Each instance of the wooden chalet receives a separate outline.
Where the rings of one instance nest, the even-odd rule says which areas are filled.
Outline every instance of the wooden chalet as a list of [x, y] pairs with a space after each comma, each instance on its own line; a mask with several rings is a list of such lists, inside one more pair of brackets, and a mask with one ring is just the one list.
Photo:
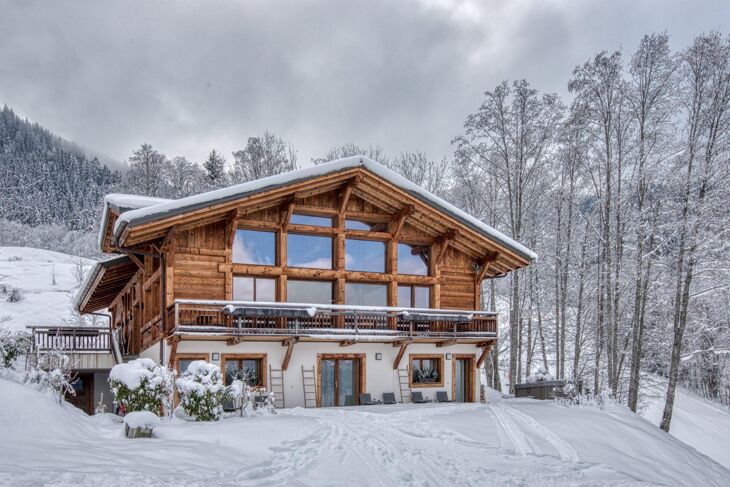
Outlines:
[[442, 390], [458, 401], [478, 400], [479, 369], [497, 337], [497, 315], [480, 310], [481, 282], [526, 266], [536, 258], [535, 253], [370, 159], [356, 156], [177, 200], [160, 200], [113, 194], [106, 197], [99, 247], [116, 256], [96, 265], [77, 296], [76, 307], [82, 314], [109, 309], [112, 331], [123, 358], [144, 356], [182, 370], [193, 360], [203, 359], [220, 365], [228, 382], [238, 377], [275, 392], [280, 406], [340, 406], [358, 403], [358, 394], [366, 392], [379, 399], [384, 392], [394, 392], [405, 401], [414, 387], [429, 397]]

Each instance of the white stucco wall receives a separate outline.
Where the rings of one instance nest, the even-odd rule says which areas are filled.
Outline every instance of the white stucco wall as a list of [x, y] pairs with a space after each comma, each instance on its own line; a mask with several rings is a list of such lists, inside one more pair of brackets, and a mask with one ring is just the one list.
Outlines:
[[[302, 367], [310, 369], [314, 367], [317, 374], [317, 354], [365, 354], [365, 391], [371, 394], [373, 399], [381, 400], [383, 392], [393, 392], [400, 401], [400, 390], [397, 371], [393, 369], [393, 363], [400, 348], [387, 343], [365, 343], [344, 347], [335, 342], [299, 342], [295, 346], [288, 368], [284, 373], [285, 407], [304, 407], [304, 396], [302, 382]], [[212, 360], [212, 354], [267, 354], [267, 364], [276, 369], [280, 369], [287, 349], [278, 342], [247, 341], [234, 345], [229, 345], [224, 341], [183, 340], [178, 343], [177, 354], [202, 353], [208, 354], [208, 360], [221, 366], [221, 360]], [[405, 370], [408, 366], [410, 354], [434, 354], [438, 355], [455, 354], [473, 354], [476, 362], [482, 350], [473, 345], [453, 345], [445, 347], [437, 347], [433, 344], [418, 344], [409, 345], [398, 367]], [[421, 391], [426, 398], [435, 399], [435, 392], [444, 389], [452, 399], [452, 369], [455, 361], [444, 359], [443, 386], [412, 389], [416, 391]], [[140, 356], [159, 361], [159, 343], [142, 352]], [[480, 373], [475, 373], [473, 398], [479, 401]], [[165, 344], [165, 361], [169, 360], [170, 347]], [[376, 360], [376, 353], [382, 353], [382, 360]], [[271, 382], [267, 371], [267, 385]]]

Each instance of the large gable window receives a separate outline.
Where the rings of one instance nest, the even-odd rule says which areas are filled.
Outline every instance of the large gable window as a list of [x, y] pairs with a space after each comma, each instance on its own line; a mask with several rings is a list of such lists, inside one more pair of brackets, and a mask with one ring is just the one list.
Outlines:
[[265, 278], [242, 276], [233, 276], [233, 299], [236, 301], [252, 301], [275, 302], [276, 298], [275, 292], [276, 288], [275, 279], [271, 278]]
[[387, 306], [387, 285], [383, 284], [371, 284], [347, 282], [345, 289], [345, 304], [350, 305], [373, 306]]
[[376, 241], [352, 239], [346, 239], [345, 244], [345, 267], [347, 270], [371, 272], [381, 273], [385, 272], [385, 252], [386, 246], [384, 242]]
[[332, 217], [318, 216], [299, 214], [295, 213], [291, 216], [290, 223], [293, 224], [306, 225], [311, 226], [328, 227], [332, 227]]
[[298, 267], [328, 269], [332, 269], [333, 243], [333, 239], [330, 237], [317, 236], [291, 233], [287, 235], [287, 265], [291, 267]]
[[238, 229], [235, 234], [232, 254], [233, 262], [237, 263], [263, 265], [274, 265], [276, 258], [276, 235], [272, 232], [257, 231]]
[[330, 281], [317, 281], [297, 280], [287, 279], [287, 301], [293, 303], [322, 304], [331, 304], [333, 301], [333, 283]]
[[428, 247], [422, 246], [417, 246], [400, 243], [398, 245], [398, 274], [423, 275], [428, 275], [428, 267], [429, 251]]
[[430, 308], [430, 288], [426, 286], [403, 285], [399, 285], [397, 290], [398, 292], [398, 307], [424, 308]]

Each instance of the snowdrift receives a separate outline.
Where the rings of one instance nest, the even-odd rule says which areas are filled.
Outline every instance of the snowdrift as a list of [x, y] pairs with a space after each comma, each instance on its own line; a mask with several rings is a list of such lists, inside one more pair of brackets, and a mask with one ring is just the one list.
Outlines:
[[472, 404], [375, 406], [354, 408], [298, 409], [280, 411], [279, 415], [201, 423], [164, 420], [155, 431], [159, 438], [131, 440], [123, 438], [121, 424], [107, 416], [87, 417], [69, 405], [61, 407], [47, 396], [20, 385], [0, 379], [0, 478], [9, 485], [176, 485], [379, 485], [647, 485], [726, 486], [730, 471], [641, 418], [618, 406], [605, 412], [591, 408], [564, 408], [548, 401], [506, 400], [487, 405]]

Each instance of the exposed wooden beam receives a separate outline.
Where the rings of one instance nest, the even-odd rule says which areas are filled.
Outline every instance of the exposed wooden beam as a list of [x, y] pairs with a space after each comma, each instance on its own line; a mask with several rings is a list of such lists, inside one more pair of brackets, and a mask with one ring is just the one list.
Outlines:
[[451, 229], [443, 235], [438, 238], [435, 243], [439, 244], [441, 245], [441, 249], [437, 259], [435, 261], [435, 267], [438, 268], [441, 264], [452, 241], [459, 235], [456, 229]]
[[456, 344], [458, 340], [454, 339], [450, 339], [448, 340], [444, 340], [437, 343], [436, 342], [436, 347], [444, 347]]
[[344, 218], [348, 203], [352, 193], [355, 187], [362, 181], [362, 175], [357, 175], [349, 180], [344, 186], [340, 193], [340, 204], [339, 208], [338, 213], [339, 218]]
[[346, 347], [354, 345], [360, 342], [357, 340], [344, 340], [339, 342], [340, 347]]
[[233, 338], [229, 338], [226, 342], [228, 346], [231, 346], [236, 345], [239, 343], [243, 341], [243, 337], [231, 337]]
[[476, 364], [476, 369], [480, 368], [491, 351], [496, 341], [491, 341], [488, 345], [484, 347], [482, 353], [479, 358]]
[[413, 205], [408, 204], [395, 213], [391, 222], [392, 228], [393, 228], [392, 235], [392, 239], [396, 241], [399, 239], [401, 233], [407, 218], [414, 213], [415, 209]]
[[403, 343], [405, 344], [401, 345], [400, 349], [394, 361], [393, 368], [395, 370], [399, 368], [399, 365], [409, 343]]
[[126, 252], [126, 254], [137, 266], [138, 267], [142, 270], [146, 269], [145, 268], [144, 265], [140, 259], [131, 252]]
[[293, 337], [287, 339], [282, 342], [282, 346], [286, 346], [287, 348], [282, 364], [282, 371], [286, 371], [288, 367], [293, 351], [295, 345], [298, 341], [299, 338]]
[[479, 271], [477, 275], [477, 282], [481, 282], [483, 280], [491, 265], [493, 263], [498, 259], [499, 253], [495, 251], [491, 251], [486, 254], [478, 263], [480, 267]]
[[406, 338], [408, 339], [397, 340], [392, 342], [392, 344], [394, 348], [397, 347], [403, 346], [403, 345], [412, 343], [413, 339], [411, 338]]
[[168, 361], [168, 368], [172, 368], [174, 371], [177, 352], [177, 347], [180, 340], [180, 336], [173, 336], [172, 339], [170, 355]]
[[292, 197], [283, 205], [281, 226], [283, 232], [287, 232], [288, 228], [296, 203], [296, 197]]

